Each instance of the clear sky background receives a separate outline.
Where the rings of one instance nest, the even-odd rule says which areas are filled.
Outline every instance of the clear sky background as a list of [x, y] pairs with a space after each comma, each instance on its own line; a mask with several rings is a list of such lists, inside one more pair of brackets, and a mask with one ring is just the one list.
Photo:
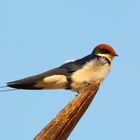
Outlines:
[[[104, 1], [98, 0], [58, 0], [10, 0], [6, 0], [4, 1], [0, 1], [0, 86], [5, 85], [5, 83], [49, 70], [62, 64], [67, 60], [80, 58], [90, 53], [97, 44], [106, 43], [112, 45], [120, 56], [113, 61], [113, 67], [109, 75], [100, 88], [96, 97], [76, 127], [69, 138], [69, 140], [94, 140], [140, 140], [140, 134], [140, 64], [140, 0], [119, 0], [115, 1], [109, 0]], [[32, 140], [49, 121], [69, 102], [75, 97], [75, 93], [73, 92], [63, 90], [45, 91], [26, 91], [19, 90], [8, 92], [0, 93], [0, 140]]]

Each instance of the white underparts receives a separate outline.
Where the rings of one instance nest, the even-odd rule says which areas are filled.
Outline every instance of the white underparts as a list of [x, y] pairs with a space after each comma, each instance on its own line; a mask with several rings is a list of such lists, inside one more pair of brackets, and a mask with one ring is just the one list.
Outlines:
[[43, 79], [43, 81], [42, 81], [37, 84], [36, 83], [36, 87], [41, 87], [45, 89], [65, 89], [67, 86], [67, 81], [66, 76], [62, 75], [52, 75], [54, 76], [50, 76]]
[[[77, 91], [81, 90], [82, 86], [83, 82], [92, 83], [96, 81], [98, 81], [97, 80], [102, 82], [106, 76], [109, 72], [110, 70], [110, 66], [112, 66], [108, 63], [103, 63], [97, 59], [95, 59], [88, 62], [80, 69], [76, 71], [71, 74], [71, 81], [70, 86], [72, 90]], [[64, 89], [68, 88], [69, 81], [65, 75], [51, 75], [53, 76], [44, 77], [44, 79], [36, 84], [35, 87], [37, 87], [45, 89]], [[106, 59], [105, 60], [106, 62]]]
[[72, 81], [73, 81], [71, 86], [73, 90], [74, 90], [78, 91], [81, 87], [82, 89], [81, 85], [83, 82], [92, 83], [96, 81], [97, 80], [101, 81], [102, 82], [110, 70], [110, 65], [107, 63], [103, 65], [96, 59], [97, 60], [92, 60], [86, 64], [85, 65], [83, 68], [75, 72], [72, 76]]

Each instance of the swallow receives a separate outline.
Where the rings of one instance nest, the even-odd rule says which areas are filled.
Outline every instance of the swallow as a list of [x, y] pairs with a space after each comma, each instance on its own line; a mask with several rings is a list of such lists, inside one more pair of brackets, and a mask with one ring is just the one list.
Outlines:
[[91, 83], [92, 83], [98, 80], [98, 81], [102, 82], [108, 74], [111, 68], [113, 57], [118, 56], [115, 51], [110, 45], [105, 44], [101, 44], [97, 46], [96, 46], [90, 54], [80, 59], [73, 61], [68, 62], [56, 68], [50, 70], [46, 72], [33, 76], [32, 76], [22, 79], [10, 82], [7, 83], [7, 86], [11, 88], [17, 89], [34, 90], [40, 90], [61, 89], [65, 89], [74, 91], [78, 92], [82, 89], [82, 85], [84, 82]]

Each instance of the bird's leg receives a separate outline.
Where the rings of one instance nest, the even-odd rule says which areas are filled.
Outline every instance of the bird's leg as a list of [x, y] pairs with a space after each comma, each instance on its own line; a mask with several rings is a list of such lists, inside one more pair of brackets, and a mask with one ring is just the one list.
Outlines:
[[77, 97], [80, 93], [80, 91], [76, 91], [75, 97]]
[[81, 87], [83, 87], [78, 91], [77, 89], [75, 97], [77, 97], [80, 93], [81, 90], [86, 87], [90, 85], [90, 83], [89, 83], [85, 81], [83, 82]]

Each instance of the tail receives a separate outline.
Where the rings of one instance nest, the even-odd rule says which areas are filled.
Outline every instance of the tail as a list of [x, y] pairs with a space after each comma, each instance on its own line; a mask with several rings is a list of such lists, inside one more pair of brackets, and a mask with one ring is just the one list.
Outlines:
[[36, 84], [42, 79], [38, 76], [32, 76], [30, 77], [29, 77], [22, 79], [10, 82], [7, 83], [7, 87], [13, 88], [16, 89], [21, 89], [30, 90], [34, 90], [43, 89], [41, 87], [37, 87]]
[[24, 80], [26, 81], [20, 80], [16, 80], [18, 81], [9, 82], [4, 86], [0, 86], [0, 92], [3, 92], [16, 90], [20, 89], [31, 90], [36, 90], [41, 89], [43, 88], [35, 87], [36, 83], [31, 82]]
[[9, 87], [7, 86], [1, 86], [0, 88], [0, 92], [5, 92], [14, 90], [18, 90], [16, 89], [9, 89]]
[[42, 88], [36, 87], [35, 88], [36, 83], [31, 83], [17, 82], [9, 82], [8, 84], [7, 82], [7, 87], [14, 88], [15, 89], [19, 89], [32, 90], [37, 90]]
[[16, 82], [18, 83], [13, 82], [9, 82], [9, 84], [8, 82], [6, 86], [0, 86], [0, 92], [4, 92], [16, 90], [22, 89], [29, 90], [38, 90], [43, 88], [35, 87], [35, 83], [20, 83]]

